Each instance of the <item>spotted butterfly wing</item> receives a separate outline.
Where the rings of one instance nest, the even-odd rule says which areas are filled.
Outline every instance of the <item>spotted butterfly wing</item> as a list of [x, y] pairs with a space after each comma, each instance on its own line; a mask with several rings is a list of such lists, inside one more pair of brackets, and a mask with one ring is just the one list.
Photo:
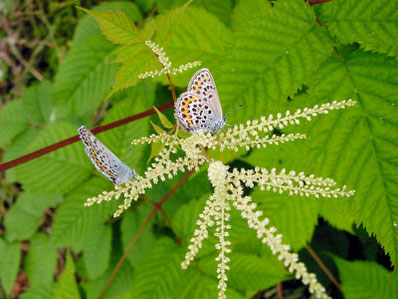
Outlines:
[[78, 130], [80, 138], [86, 147], [85, 151], [98, 171], [100, 172], [110, 179], [114, 184], [119, 185], [124, 183], [131, 179], [132, 175], [136, 173], [127, 166], [114, 154], [93, 134], [84, 126], [81, 126]]
[[210, 126], [209, 121], [211, 122], [210, 116], [211, 112], [207, 103], [203, 98], [191, 92], [183, 92], [177, 100], [175, 107], [175, 117], [180, 126], [186, 131], [190, 133], [197, 133], [203, 131], [207, 131], [207, 128]]
[[192, 92], [198, 95], [208, 102], [210, 108], [215, 114], [218, 119], [223, 119], [222, 107], [220, 101], [215, 82], [210, 72], [207, 68], [202, 68], [194, 74], [190, 81], [188, 85], [188, 91]]
[[175, 117], [177, 121], [183, 129], [190, 133], [207, 132], [216, 132], [221, 130], [226, 123], [222, 114], [222, 110], [215, 84], [210, 72], [208, 69], [202, 69], [194, 74], [188, 86], [188, 91], [182, 94], [177, 100], [175, 106]]

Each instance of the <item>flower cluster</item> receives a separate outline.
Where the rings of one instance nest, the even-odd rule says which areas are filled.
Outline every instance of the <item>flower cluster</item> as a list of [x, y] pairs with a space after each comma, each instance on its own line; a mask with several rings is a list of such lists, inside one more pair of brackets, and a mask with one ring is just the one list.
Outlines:
[[[244, 196], [243, 187], [252, 188], [258, 186], [262, 190], [284, 193], [291, 195], [323, 197], [349, 197], [354, 194], [354, 190], [346, 190], [345, 186], [337, 189], [336, 182], [329, 178], [318, 178], [313, 175], [307, 175], [301, 172], [271, 169], [256, 167], [252, 170], [240, 169], [229, 170], [227, 166], [218, 161], [214, 162], [207, 156], [205, 149], [231, 150], [259, 148], [305, 138], [305, 134], [270, 135], [273, 129], [277, 128], [281, 129], [288, 125], [299, 124], [301, 119], [310, 120], [317, 115], [326, 114], [330, 111], [344, 108], [355, 105], [356, 101], [350, 100], [329, 103], [309, 108], [299, 109], [293, 113], [287, 112], [283, 115], [265, 117], [230, 127], [218, 134], [204, 133], [193, 134], [187, 138], [180, 138], [178, 128], [173, 134], [165, 132], [144, 137], [133, 141], [132, 146], [140, 144], [162, 143], [164, 147], [143, 175], [131, 180], [124, 185], [118, 186], [113, 190], [88, 199], [85, 205], [90, 206], [105, 200], [118, 199], [122, 194], [125, 200], [114, 214], [116, 218], [125, 210], [142, 194], [153, 185], [167, 178], [171, 179], [180, 171], [193, 170], [198, 171], [201, 165], [209, 160], [208, 177], [214, 189], [213, 195], [207, 200], [206, 205], [197, 222], [198, 227], [195, 231], [182, 265], [185, 270], [194, 259], [202, 245], [202, 241], [208, 237], [208, 228], [215, 225], [215, 236], [219, 239], [216, 248], [220, 254], [215, 258], [218, 262], [219, 298], [224, 298], [227, 285], [228, 255], [231, 244], [228, 240], [230, 226], [228, 222], [230, 216], [229, 212], [232, 206], [240, 212], [242, 218], [247, 219], [248, 226], [256, 230], [258, 236], [285, 265], [290, 272], [294, 272], [297, 279], [301, 279], [318, 298], [328, 298], [325, 292], [325, 288], [317, 281], [314, 274], [309, 273], [305, 265], [298, 261], [298, 254], [290, 252], [290, 246], [282, 243], [282, 234], [275, 235], [276, 228], [268, 227], [269, 218], [262, 218], [262, 212], [256, 209], [256, 205], [249, 196]], [[165, 64], [168, 60], [160, 55]], [[176, 154], [180, 151], [184, 152], [182, 156]], [[161, 49], [155, 49], [160, 53]]]
[[162, 48], [154, 42], [148, 40], [144, 42], [152, 51], [156, 56], [162, 66], [162, 70], [149, 71], [143, 74], [138, 75], [138, 79], [144, 79], [149, 77], [153, 78], [157, 76], [160, 76], [164, 74], [170, 74], [174, 75], [198, 66], [202, 63], [199, 61], [190, 62], [179, 66], [179, 67], [171, 69], [172, 64], [165, 52], [163, 48]]
[[[186, 269], [195, 256], [202, 245], [202, 241], [209, 236], [206, 228], [216, 224], [217, 228], [215, 234], [220, 240], [215, 249], [219, 250], [219, 255], [216, 259], [219, 263], [217, 268], [219, 283], [219, 298], [225, 298], [226, 285], [227, 277], [225, 271], [229, 269], [227, 265], [229, 258], [224, 255], [231, 250], [227, 248], [231, 243], [226, 240], [228, 236], [227, 229], [231, 227], [224, 223], [229, 220], [230, 201], [237, 210], [241, 212], [241, 217], [247, 219], [249, 227], [257, 230], [257, 237], [270, 247], [273, 254], [278, 254], [278, 259], [284, 262], [285, 267], [288, 267], [289, 272], [294, 272], [297, 279], [301, 279], [304, 284], [309, 286], [309, 292], [314, 293], [317, 298], [329, 298], [325, 292], [325, 288], [317, 281], [315, 274], [309, 273], [306, 267], [303, 263], [298, 261], [298, 255], [295, 253], [289, 253], [290, 246], [282, 243], [282, 234], [275, 235], [276, 227], [267, 227], [269, 223], [269, 218], [260, 219], [262, 212], [256, 209], [256, 204], [251, 201], [251, 196], [243, 196], [243, 185], [249, 186], [253, 186], [253, 181], [260, 184], [263, 172], [258, 169], [252, 172], [252, 177], [246, 177], [247, 171], [234, 169], [233, 172], [228, 172], [228, 166], [224, 165], [219, 160], [211, 163], [208, 169], [208, 176], [214, 188], [214, 193], [206, 203], [204, 210], [200, 215], [201, 220], [197, 223], [199, 227], [194, 233], [195, 237], [191, 239], [191, 244], [182, 264], [182, 268]], [[317, 186], [322, 185], [330, 185], [334, 183], [329, 179], [316, 179], [311, 176], [306, 177], [302, 173], [298, 178]], [[353, 190], [339, 195], [343, 196], [349, 196], [353, 194]]]

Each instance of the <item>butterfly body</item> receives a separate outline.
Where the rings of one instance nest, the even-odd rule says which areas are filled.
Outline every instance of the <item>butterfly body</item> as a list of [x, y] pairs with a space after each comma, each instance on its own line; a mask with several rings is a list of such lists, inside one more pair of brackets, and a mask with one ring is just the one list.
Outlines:
[[194, 74], [188, 86], [188, 90], [180, 95], [175, 104], [175, 117], [179, 125], [186, 131], [190, 133], [209, 132], [218, 132], [226, 125], [226, 121], [223, 115], [220, 101], [214, 80], [209, 70], [204, 68]]
[[119, 185], [124, 183], [131, 179], [134, 174], [135, 176], [135, 171], [131, 169], [126, 165], [111, 151], [93, 134], [84, 126], [81, 126], [78, 130], [81, 139], [86, 147], [85, 151], [98, 171], [100, 172], [110, 179], [114, 184]]

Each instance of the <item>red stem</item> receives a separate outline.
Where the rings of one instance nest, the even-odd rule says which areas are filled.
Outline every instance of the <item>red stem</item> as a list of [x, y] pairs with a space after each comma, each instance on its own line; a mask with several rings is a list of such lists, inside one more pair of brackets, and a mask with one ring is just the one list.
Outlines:
[[[79, 135], [77, 135], [61, 141], [46, 147], [31, 153], [16, 159], [2, 164], [0, 164], [0, 172], [4, 171], [44, 155], [61, 148], [80, 140]], [[125, 118], [103, 126], [97, 127], [91, 130], [93, 134], [97, 134], [114, 128], [128, 123], [156, 113], [154, 109], [150, 109], [141, 113]], [[172, 108], [174, 105], [174, 101], [157, 107], [158, 110], [161, 111]]]
[[307, 2], [310, 4], [308, 5], [314, 5], [324, 3], [330, 2], [333, 0], [317, 0], [315, 1], [311, 1]]

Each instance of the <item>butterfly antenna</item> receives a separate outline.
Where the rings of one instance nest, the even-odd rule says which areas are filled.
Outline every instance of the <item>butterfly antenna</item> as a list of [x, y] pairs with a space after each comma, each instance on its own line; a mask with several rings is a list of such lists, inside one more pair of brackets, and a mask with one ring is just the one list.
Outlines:
[[228, 116], [230, 113], [244, 106], [242, 105], [244, 104], [240, 104], [240, 105], [231, 110], [227, 113], [223, 116], [225, 117]]

